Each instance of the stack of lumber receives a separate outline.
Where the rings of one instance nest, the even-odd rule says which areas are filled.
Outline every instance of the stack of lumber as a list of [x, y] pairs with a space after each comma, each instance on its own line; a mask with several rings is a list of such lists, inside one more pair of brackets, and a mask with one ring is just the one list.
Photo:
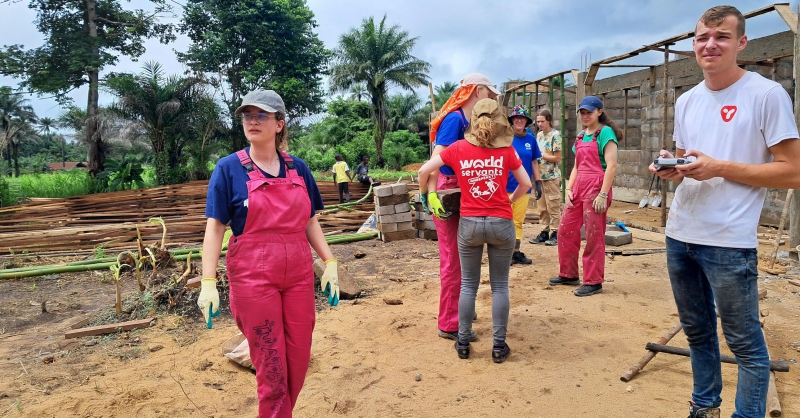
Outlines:
[[[0, 254], [47, 251], [75, 250], [89, 250], [101, 246], [109, 250], [117, 250], [135, 248], [137, 223], [146, 243], [160, 240], [162, 232], [160, 225], [148, 223], [149, 218], [161, 217], [167, 225], [168, 232], [167, 241], [169, 246], [198, 245], [202, 242], [206, 221], [204, 214], [208, 181], [196, 181], [189, 183], [133, 190], [54, 199], [32, 199], [24, 204], [0, 208]], [[368, 200], [363, 204], [351, 207], [347, 211], [318, 216], [325, 232], [336, 231], [349, 232], [356, 231], [375, 207]], [[319, 182], [318, 186], [325, 202], [338, 202], [337, 188], [332, 182]], [[351, 183], [351, 198], [358, 199], [366, 195], [369, 188], [358, 183]]]

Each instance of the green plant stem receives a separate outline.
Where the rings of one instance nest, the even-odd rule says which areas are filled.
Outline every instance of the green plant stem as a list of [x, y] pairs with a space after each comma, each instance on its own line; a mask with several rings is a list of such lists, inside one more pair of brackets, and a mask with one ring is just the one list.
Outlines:
[[[39, 266], [0, 270], [0, 280], [21, 278], [57, 274], [87, 271], [107, 269], [113, 265], [117, 265], [116, 258], [111, 258], [116, 261], [97, 262], [100, 260], [85, 260], [88, 261], [95, 261], [95, 263]], [[335, 235], [326, 237], [327, 244], [336, 244], [354, 242], [364, 240], [372, 239], [377, 236], [377, 232], [361, 233]], [[173, 258], [177, 261], [185, 261], [188, 257], [189, 252], [196, 253], [202, 256], [201, 249], [191, 249], [179, 250], [187, 253], [177, 255], [173, 251]], [[227, 250], [221, 252], [221, 256], [227, 255]]]

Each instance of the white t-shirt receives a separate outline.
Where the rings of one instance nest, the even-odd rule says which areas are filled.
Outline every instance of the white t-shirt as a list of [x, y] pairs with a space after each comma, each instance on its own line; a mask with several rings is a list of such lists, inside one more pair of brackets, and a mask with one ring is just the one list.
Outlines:
[[[675, 106], [674, 137], [677, 148], [700, 151], [716, 159], [748, 164], [762, 164], [772, 161], [772, 155], [768, 148], [790, 138], [798, 138], [791, 100], [781, 85], [752, 72], [747, 72], [741, 79], [724, 90], [710, 91], [703, 81], [678, 99]], [[741, 248], [756, 248], [758, 244], [756, 234], [760, 214], [763, 207], [766, 191], [764, 187], [754, 187], [717, 177], [704, 181], [685, 178], [677, 188], [667, 222], [666, 235], [682, 242], [720, 247]]]

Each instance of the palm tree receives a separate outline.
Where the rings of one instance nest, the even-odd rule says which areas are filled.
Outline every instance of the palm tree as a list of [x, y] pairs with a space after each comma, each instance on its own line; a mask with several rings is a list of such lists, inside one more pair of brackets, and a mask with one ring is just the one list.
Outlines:
[[194, 102], [203, 95], [203, 81], [194, 77], [187, 78], [176, 75], [165, 76], [161, 64], [151, 61], [144, 63], [141, 74], [111, 74], [105, 83], [104, 88], [117, 97], [118, 101], [111, 107], [116, 114], [132, 121], [144, 131], [149, 139], [154, 153], [156, 176], [159, 185], [171, 184], [177, 180], [180, 159], [186, 138], [185, 132], [191, 129], [190, 116], [194, 108]]
[[[49, 140], [53, 136], [53, 130], [57, 124], [57, 120], [49, 117], [44, 117], [39, 120], [39, 133]], [[61, 153], [62, 167], [65, 168], [65, 147], [66, 143], [64, 138], [62, 136], [62, 146]]]
[[413, 91], [405, 95], [401, 94], [397, 94], [390, 97], [387, 102], [389, 121], [389, 131], [394, 131], [404, 129], [416, 133], [420, 132], [420, 127], [414, 118], [415, 114], [422, 105], [422, 101]]
[[369, 99], [370, 95], [366, 88], [365, 82], [352, 85], [348, 91], [349, 95], [348, 100], [362, 101], [362, 99]]
[[378, 167], [384, 166], [383, 151], [383, 141], [388, 128], [388, 121], [386, 101], [389, 88], [395, 86], [411, 91], [416, 87], [427, 84], [430, 64], [413, 56], [412, 51], [418, 38], [411, 38], [407, 31], [402, 31], [398, 25], [386, 26], [386, 15], [377, 25], [373, 17], [366, 18], [360, 27], [351, 29], [340, 37], [338, 48], [334, 50], [334, 62], [331, 69], [331, 92], [345, 91], [360, 83], [364, 83], [369, 94], [372, 107], [372, 117], [376, 127], [374, 134]]
[[19, 177], [19, 168], [17, 160], [14, 156], [18, 153], [19, 141], [23, 140], [29, 137], [27, 130], [31, 122], [35, 122], [36, 116], [32, 107], [28, 104], [28, 100], [24, 98], [21, 94], [13, 93], [10, 87], [4, 86], [0, 88], [0, 126], [2, 137], [0, 137], [0, 155], [9, 146], [8, 155], [9, 169], [13, 161], [17, 162], [15, 172], [16, 176]]

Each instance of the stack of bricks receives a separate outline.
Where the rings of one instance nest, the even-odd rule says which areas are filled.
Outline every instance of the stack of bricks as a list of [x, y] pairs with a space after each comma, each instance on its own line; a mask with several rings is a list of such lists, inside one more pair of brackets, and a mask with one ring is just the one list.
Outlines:
[[375, 198], [376, 214], [378, 218], [378, 223], [379, 237], [382, 241], [387, 242], [415, 238], [415, 231], [413, 227], [411, 209], [408, 190], [406, 184], [399, 184], [383, 185], [374, 188]]
[[414, 224], [416, 236], [418, 238], [433, 240], [437, 240], [437, 234], [435, 225], [433, 221], [433, 215], [425, 212], [422, 206], [419, 194], [415, 194], [413, 198], [413, 204], [415, 212], [414, 215], [415, 219]]

